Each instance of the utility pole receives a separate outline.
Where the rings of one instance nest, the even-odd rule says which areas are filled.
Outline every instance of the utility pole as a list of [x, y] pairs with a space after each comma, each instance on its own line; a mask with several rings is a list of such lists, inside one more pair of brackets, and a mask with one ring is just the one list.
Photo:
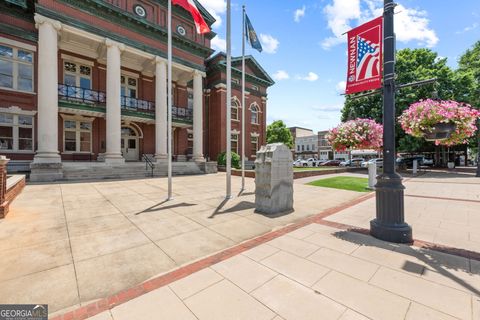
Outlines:
[[405, 222], [404, 215], [404, 187], [402, 183], [402, 178], [395, 170], [396, 159], [395, 142], [395, 47], [394, 20], [394, 9], [396, 5], [392, 0], [384, 0], [384, 11], [383, 24], [384, 36], [384, 45], [383, 70], [384, 74], [383, 87], [383, 122], [384, 128], [383, 137], [384, 147], [383, 151], [384, 167], [383, 173], [379, 175], [375, 186], [376, 194], [376, 218], [370, 222], [370, 231], [371, 235], [379, 239], [391, 242], [402, 243], [412, 243], [412, 228]]

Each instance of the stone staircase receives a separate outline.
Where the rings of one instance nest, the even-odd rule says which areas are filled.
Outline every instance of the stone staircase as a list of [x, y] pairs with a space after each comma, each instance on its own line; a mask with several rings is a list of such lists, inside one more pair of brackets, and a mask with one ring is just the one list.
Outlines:
[[[76, 162], [63, 162], [62, 166], [63, 172], [63, 180], [69, 181], [88, 180], [111, 179], [128, 179], [152, 177], [152, 169], [143, 162], [127, 162], [123, 164], [119, 164], [113, 165], [100, 162], [84, 162], [80, 163]], [[204, 174], [205, 172], [201, 165], [194, 162], [172, 162], [172, 175], [185, 175]], [[160, 163], [154, 163], [153, 176], [156, 177], [167, 176], [167, 163], [162, 162]]]

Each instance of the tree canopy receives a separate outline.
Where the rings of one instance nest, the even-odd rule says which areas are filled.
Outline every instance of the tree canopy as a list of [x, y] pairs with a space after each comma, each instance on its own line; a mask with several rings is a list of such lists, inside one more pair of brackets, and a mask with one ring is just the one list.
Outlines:
[[294, 144], [292, 135], [290, 131], [282, 120], [277, 120], [268, 125], [266, 133], [267, 137], [267, 143], [284, 143], [288, 148], [293, 148]]

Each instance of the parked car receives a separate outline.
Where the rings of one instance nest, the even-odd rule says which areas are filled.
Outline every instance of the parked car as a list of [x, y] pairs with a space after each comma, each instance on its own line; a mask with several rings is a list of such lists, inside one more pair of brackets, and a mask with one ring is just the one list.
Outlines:
[[361, 165], [365, 160], [364, 158], [354, 158], [354, 159], [343, 161], [340, 164], [340, 166], [345, 167], [360, 167]]
[[302, 161], [301, 159], [297, 159], [297, 160], [293, 162], [293, 166], [296, 167], [301, 167], [303, 166]]
[[308, 158], [303, 164], [304, 167], [315, 167], [317, 164], [317, 160], [313, 158]]
[[418, 163], [419, 166], [424, 165], [424, 157], [422, 156], [415, 156], [413, 157], [401, 157], [396, 159], [396, 163], [398, 166], [407, 168], [409, 167], [413, 167], [413, 161], [417, 159]]
[[433, 166], [434, 164], [434, 160], [432, 160], [434, 159], [424, 158], [422, 162], [423, 162], [423, 165], [428, 166]]
[[328, 161], [329, 160], [325, 160], [321, 159], [323, 160], [318, 160], [316, 161], [316, 165], [317, 167], [324, 163]]
[[340, 160], [329, 160], [325, 162], [321, 164], [319, 165], [321, 166], [339, 166], [341, 162]]
[[367, 161], [362, 162], [361, 167], [366, 168], [367, 168], [369, 163], [375, 163], [378, 169], [379, 168], [383, 168], [383, 158], [375, 158]]

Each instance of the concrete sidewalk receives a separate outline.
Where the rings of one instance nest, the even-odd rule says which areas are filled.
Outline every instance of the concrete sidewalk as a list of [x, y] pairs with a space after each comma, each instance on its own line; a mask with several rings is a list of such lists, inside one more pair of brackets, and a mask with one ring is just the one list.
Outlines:
[[126, 302], [91, 318], [96, 320], [149, 319], [197, 319], [204, 320], [243, 319], [274, 320], [329, 319], [386, 319], [390, 320], [401, 319], [480, 319], [480, 262], [429, 250], [383, 242], [366, 235], [336, 229], [313, 223], [220, 262], [206, 267], [199, 271]]
[[[436, 244], [460, 249], [464, 249], [480, 253], [480, 179], [471, 174], [446, 173], [438, 172], [431, 172], [424, 175], [408, 179], [404, 182], [405, 188], [405, 220], [412, 226], [414, 239], [420, 240]], [[326, 218], [326, 220], [357, 227], [369, 229], [369, 223], [375, 216], [375, 197], [362, 203]]]
[[289, 214], [272, 217], [254, 213], [254, 179], [246, 179], [247, 192], [239, 196], [240, 177], [231, 177], [235, 199], [225, 201], [225, 174], [174, 177], [174, 201], [165, 202], [167, 179], [163, 178], [116, 181], [27, 185], [24, 191], [14, 202], [6, 219], [0, 220], [0, 252], [2, 259], [0, 266], [0, 302], [5, 303], [48, 303], [50, 313], [73, 309], [124, 290], [178, 267], [302, 219], [356, 198], [363, 195], [355, 192], [320, 188], [295, 184], [294, 205], [295, 211]]

